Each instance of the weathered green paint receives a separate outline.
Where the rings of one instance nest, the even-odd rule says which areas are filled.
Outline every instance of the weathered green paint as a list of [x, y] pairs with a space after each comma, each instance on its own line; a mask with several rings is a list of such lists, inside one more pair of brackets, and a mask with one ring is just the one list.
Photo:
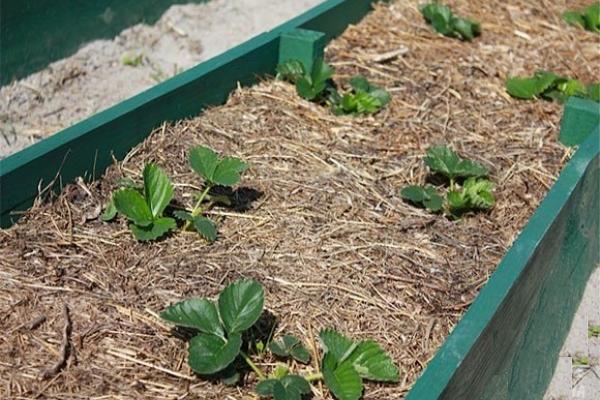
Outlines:
[[600, 127], [598, 124], [564, 169], [559, 178], [465, 315], [433, 359], [408, 396], [406, 400], [476, 400], [541, 399], [551, 378], [563, 343], [591, 272], [600, 262]]
[[581, 144], [594, 127], [600, 124], [600, 103], [576, 97], [570, 97], [565, 106], [563, 117], [561, 121], [561, 129], [559, 138], [560, 142], [567, 146], [573, 146]]
[[294, 59], [298, 60], [303, 63], [307, 71], [311, 71], [315, 59], [323, 57], [326, 40], [324, 33], [310, 30], [300, 29], [295, 29], [281, 35], [279, 53], [279, 63]]
[[95, 39], [105, 38], [109, 40], [128, 27], [141, 22], [152, 24], [172, 5], [186, 3], [199, 3], [207, 0], [119, 0], [69, 1], [43, 0], [1, 0], [0, 5], [0, 84], [4, 84], [42, 69], [50, 63], [73, 54], [85, 43]]
[[281, 34], [297, 28], [301, 28], [324, 32], [327, 41], [339, 34], [350, 24], [357, 21], [371, 9], [372, 0], [329, 0], [269, 32], [260, 35], [243, 44], [174, 77], [148, 90], [48, 138], [5, 159], [0, 161], [0, 226], [7, 227], [19, 216], [11, 213], [28, 208], [38, 193], [38, 187], [45, 187], [59, 174], [60, 178], [55, 181], [55, 188], [60, 190], [60, 184], [71, 182], [76, 176], [98, 177], [112, 161], [111, 154], [120, 159], [134, 146], [144, 139], [153, 129], [165, 121], [175, 120], [196, 115], [206, 106], [222, 104], [238, 83], [245, 85], [255, 82], [257, 76], [274, 73], [279, 57], [279, 39]]

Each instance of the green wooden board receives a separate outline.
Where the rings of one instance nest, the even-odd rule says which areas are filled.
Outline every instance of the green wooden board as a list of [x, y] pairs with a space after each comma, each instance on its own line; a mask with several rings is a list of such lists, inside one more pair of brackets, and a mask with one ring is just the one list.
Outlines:
[[590, 275], [600, 261], [600, 125], [597, 125], [564, 169], [559, 178], [465, 315], [445, 342], [409, 394], [406, 400], [445, 400], [468, 399], [476, 400], [541, 399], [551, 378], [562, 346]]
[[563, 116], [561, 120], [561, 129], [559, 138], [560, 142], [567, 146], [571, 146], [580, 145], [587, 137], [594, 127], [600, 124], [600, 103], [572, 96], [566, 103]]
[[357, 21], [371, 9], [372, 0], [328, 0], [298, 17], [227, 52], [180, 74], [138, 95], [118, 104], [5, 159], [0, 161], [0, 227], [7, 227], [18, 218], [18, 211], [27, 209], [38, 194], [38, 188], [43, 188], [53, 181], [55, 190], [79, 176], [92, 179], [99, 177], [112, 161], [112, 156], [120, 159], [134, 146], [143, 140], [156, 127], [165, 121], [171, 121], [197, 115], [205, 106], [222, 104], [238, 83], [245, 85], [255, 82], [258, 76], [273, 73], [278, 62], [280, 34], [299, 28], [323, 32], [328, 40], [340, 34], [349, 24]]

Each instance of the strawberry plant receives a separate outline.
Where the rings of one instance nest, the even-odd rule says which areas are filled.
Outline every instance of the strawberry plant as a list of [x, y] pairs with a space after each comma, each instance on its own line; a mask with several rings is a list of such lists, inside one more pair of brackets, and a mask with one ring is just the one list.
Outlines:
[[334, 70], [319, 57], [314, 63], [311, 71], [306, 71], [304, 64], [297, 60], [289, 60], [284, 63], [278, 65], [277, 69], [278, 77], [295, 84], [297, 93], [302, 97], [307, 100], [318, 102], [322, 101], [326, 90], [331, 86], [330, 81], [333, 75]]
[[432, 172], [444, 178], [449, 185], [445, 202], [443, 196], [437, 188], [431, 185], [422, 186], [412, 185], [403, 188], [400, 194], [402, 198], [415, 204], [420, 205], [434, 213], [444, 211], [452, 215], [457, 216], [472, 210], [491, 208], [495, 202], [493, 192], [494, 184], [487, 179], [489, 172], [486, 167], [476, 162], [459, 157], [457, 153], [445, 146], [435, 146], [428, 149], [425, 159], [426, 164]]
[[[208, 207], [203, 204], [207, 198], [211, 197], [210, 192], [216, 186], [223, 186], [230, 187], [236, 185], [241, 180], [241, 175], [249, 166], [239, 159], [234, 157], [221, 157], [210, 148], [202, 146], [192, 148], [189, 154], [189, 163], [192, 168], [204, 181], [204, 190], [197, 194], [197, 202], [191, 210], [179, 210], [174, 213], [175, 217], [181, 220], [185, 221], [183, 230], [187, 230], [192, 227], [202, 236], [210, 242], [215, 241], [217, 234], [215, 223], [204, 215]], [[219, 198], [215, 198], [210, 204], [212, 205]]]
[[597, 2], [585, 8], [583, 11], [568, 11], [563, 14], [564, 19], [569, 25], [577, 26], [592, 32], [600, 33], [600, 3]]
[[115, 217], [117, 213], [122, 215], [130, 221], [129, 227], [137, 240], [144, 241], [157, 239], [176, 227], [175, 219], [163, 216], [163, 212], [173, 197], [173, 187], [164, 171], [152, 162], [143, 167], [143, 188], [138, 188], [132, 183], [128, 183], [113, 193], [102, 218], [107, 221]]
[[378, 111], [390, 101], [390, 95], [386, 90], [370, 83], [366, 78], [360, 75], [356, 75], [349, 81], [352, 88], [352, 92], [341, 95], [336, 91], [332, 91], [329, 100], [331, 104], [333, 112], [337, 115], [344, 114], [372, 114]]
[[[188, 343], [188, 365], [200, 375], [219, 376], [229, 383], [236, 383], [241, 375], [236, 371], [237, 361], [243, 360], [257, 376], [259, 381], [254, 390], [259, 396], [279, 400], [301, 400], [302, 396], [311, 392], [311, 383], [322, 380], [336, 398], [342, 400], [359, 400], [363, 391], [363, 379], [384, 382], [399, 382], [399, 372], [387, 353], [374, 340], [353, 341], [334, 330], [326, 329], [319, 333], [323, 353], [319, 371], [291, 373], [295, 368], [294, 364], [275, 367], [268, 375], [254, 360], [263, 353], [253, 354], [246, 350], [258, 347], [246, 341], [252, 336], [247, 334], [262, 314], [264, 303], [264, 290], [257, 281], [242, 279], [227, 286], [218, 296], [216, 301], [204, 298], [186, 300], [170, 306], [160, 314], [162, 318], [178, 326], [193, 329], [198, 332]], [[291, 358], [305, 364], [310, 361], [310, 354], [298, 338], [286, 334], [280, 340], [269, 343], [268, 348], [276, 357]]]
[[445, 36], [457, 38], [463, 40], [470, 41], [481, 33], [480, 24], [470, 20], [457, 17], [453, 14], [450, 8], [446, 5], [441, 4], [437, 2], [432, 2], [422, 7], [421, 12], [426, 21], [432, 25], [437, 32]]
[[586, 86], [579, 80], [566, 77], [560, 76], [548, 71], [539, 70], [531, 77], [508, 77], [506, 84], [507, 91], [511, 96], [521, 99], [533, 99], [538, 97], [549, 100], [556, 100], [560, 102], [565, 102], [571, 96], [576, 96], [591, 99], [595, 101], [600, 101], [600, 85], [597, 83]]
[[277, 78], [294, 83], [298, 94], [305, 99], [322, 104], [328, 104], [335, 115], [346, 114], [372, 114], [377, 112], [390, 101], [390, 95], [386, 90], [370, 83], [364, 76], [356, 75], [350, 80], [351, 92], [347, 93], [339, 93], [332, 81], [333, 69], [321, 59], [317, 59], [310, 74], [300, 60], [289, 60], [277, 66]]

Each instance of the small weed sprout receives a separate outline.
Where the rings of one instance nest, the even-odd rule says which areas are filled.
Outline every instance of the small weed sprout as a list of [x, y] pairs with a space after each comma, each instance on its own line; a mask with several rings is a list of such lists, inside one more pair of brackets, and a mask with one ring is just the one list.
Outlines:
[[487, 177], [489, 173], [488, 169], [479, 163], [459, 157], [455, 152], [446, 146], [435, 146], [428, 149], [425, 162], [432, 172], [438, 174], [448, 182], [448, 189], [445, 203], [443, 196], [436, 187], [429, 185], [422, 186], [412, 185], [403, 188], [400, 194], [404, 199], [421, 206], [434, 213], [445, 212], [453, 216], [459, 216], [466, 212], [479, 209], [483, 210], [490, 209], [495, 203], [493, 192], [494, 185]]
[[[245, 349], [257, 349], [256, 343], [245, 343], [249, 335], [244, 335], [258, 320], [264, 308], [264, 288], [254, 280], [241, 279], [227, 286], [219, 295], [217, 301], [204, 298], [186, 300], [173, 305], [160, 314], [162, 318], [178, 326], [195, 329], [198, 333], [190, 340], [188, 351], [188, 362], [191, 368], [200, 375], [219, 377], [229, 384], [235, 384], [241, 377], [235, 366], [237, 360], [242, 360], [254, 371], [259, 381], [254, 391], [261, 397], [283, 400], [301, 400], [302, 396], [311, 392], [311, 382], [322, 380], [336, 398], [342, 400], [359, 400], [363, 391], [363, 379], [384, 382], [399, 382], [399, 372], [388, 354], [373, 339], [355, 342], [334, 330], [326, 329], [321, 331], [319, 336], [323, 353], [319, 371], [294, 373], [295, 365], [278, 365], [268, 374], [253, 360], [262, 355], [262, 350], [257, 354], [248, 353]], [[310, 362], [310, 354], [299, 339], [291, 335], [285, 335], [279, 340], [270, 342], [267, 347], [278, 358], [293, 359], [303, 364]]]

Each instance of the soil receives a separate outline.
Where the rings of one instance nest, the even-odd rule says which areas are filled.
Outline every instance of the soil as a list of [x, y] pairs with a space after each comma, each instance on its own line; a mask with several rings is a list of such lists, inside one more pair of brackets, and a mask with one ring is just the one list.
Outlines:
[[[526, 0], [451, 2], [457, 13], [482, 21], [483, 35], [470, 44], [438, 36], [422, 21], [415, 1], [399, 1], [377, 4], [374, 11], [327, 46], [326, 58], [336, 69], [335, 79], [344, 88], [352, 74], [361, 73], [393, 94], [392, 102], [374, 117], [336, 117], [327, 109], [299, 98], [290, 84], [271, 80], [233, 92], [227, 104], [207, 110], [198, 117], [159, 128], [123, 160], [110, 167], [101, 181], [68, 185], [56, 200], [40, 200], [17, 225], [0, 233], [0, 319], [5, 335], [0, 338], [0, 391], [5, 398], [82, 398], [108, 396], [135, 398], [251, 399], [256, 376], [248, 372], [243, 386], [230, 387], [194, 376], [186, 363], [186, 344], [157, 314], [167, 306], [184, 298], [214, 296], [228, 283], [240, 277], [252, 277], [265, 285], [267, 310], [278, 319], [277, 335], [285, 331], [304, 338], [313, 355], [319, 353], [318, 330], [331, 326], [356, 339], [374, 338], [391, 354], [402, 375], [399, 385], [367, 383], [364, 399], [402, 399], [482, 287], [573, 153], [557, 142], [562, 105], [550, 102], [513, 100], [505, 93], [504, 80], [508, 74], [530, 74], [542, 68], [590, 82], [599, 80], [597, 35], [565, 26], [560, 16], [566, 5], [560, 2], [536, 5]], [[97, 216], [121, 177], [138, 178], [145, 162], [153, 161], [164, 167], [176, 184], [176, 202], [191, 207], [194, 193], [202, 184], [186, 163], [186, 154], [193, 145], [207, 145], [224, 154], [240, 157], [252, 165], [233, 195], [236, 205], [209, 213], [219, 225], [219, 239], [210, 246], [195, 234], [177, 233], [154, 243], [138, 243], [132, 238], [124, 220], [104, 224]], [[457, 220], [431, 214], [402, 201], [397, 192], [407, 184], [423, 183], [429, 176], [422, 159], [429, 145], [448, 144], [461, 154], [489, 166], [498, 204], [489, 212], [470, 213]], [[39, 378], [61, 358], [64, 303], [70, 308], [72, 351], [63, 370], [46, 381]], [[324, 386], [314, 386], [314, 399], [331, 399]], [[274, 360], [266, 356], [257, 363], [266, 370], [274, 367]], [[41, 315], [48, 319], [33, 330], [27, 326]], [[396, 57], [381, 56], [396, 51]]]
[[[140, 92], [172, 76], [278, 25], [318, 4], [322, 0], [296, 0], [292, 1], [262, 0], [213, 0], [206, 3], [171, 6], [154, 25], [139, 24], [125, 30], [113, 40], [99, 40], [88, 43], [72, 56], [53, 63], [39, 72], [0, 88], [0, 159]], [[139, 65], [125, 65], [124, 59], [133, 60], [140, 56]]]

